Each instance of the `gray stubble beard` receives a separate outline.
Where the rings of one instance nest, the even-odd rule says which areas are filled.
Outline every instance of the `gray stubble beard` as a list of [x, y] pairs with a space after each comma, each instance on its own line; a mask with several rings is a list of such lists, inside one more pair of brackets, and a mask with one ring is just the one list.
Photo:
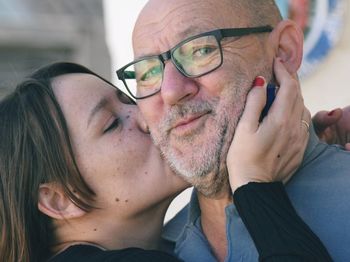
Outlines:
[[[246, 94], [241, 88], [233, 88], [232, 86], [226, 88], [227, 92], [219, 100], [218, 98], [198, 104], [189, 102], [185, 105], [176, 107], [169, 112], [167, 119], [161, 122], [159, 128], [156, 132], [157, 136], [153, 136], [154, 142], [160, 149], [164, 157], [174, 171], [191, 184], [201, 193], [207, 197], [214, 198], [219, 195], [222, 191], [229, 189], [229, 183], [226, 165], [226, 156], [233, 137], [234, 132], [244, 107]], [[188, 137], [175, 138], [181, 143], [187, 143], [186, 147], [191, 147], [191, 152], [196, 153], [191, 155], [187, 152], [182, 152], [169, 146], [170, 134], [165, 131], [173, 120], [192, 112], [199, 112], [206, 109], [211, 109], [211, 120], [215, 120], [210, 127], [207, 126], [207, 121], [205, 126], [206, 134], [210, 134], [209, 128], [212, 128], [211, 132], [215, 132], [217, 135], [210, 137], [212, 141], [207, 141], [208, 147], [195, 142], [198, 131]], [[228, 101], [241, 101], [242, 105], [238, 103], [238, 106]]]

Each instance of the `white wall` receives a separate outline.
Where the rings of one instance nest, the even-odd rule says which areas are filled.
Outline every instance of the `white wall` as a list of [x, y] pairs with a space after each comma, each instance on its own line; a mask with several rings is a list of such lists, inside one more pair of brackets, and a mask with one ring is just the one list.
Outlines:
[[[312, 74], [302, 79], [302, 88], [306, 104], [313, 114], [322, 109], [329, 110], [338, 107], [342, 107], [350, 104], [350, 19], [347, 19], [345, 23], [345, 28], [340, 40], [336, 46], [322, 63]], [[107, 42], [110, 48], [112, 58], [113, 76], [116, 69], [133, 60], [131, 40], [132, 28], [138, 13], [147, 0], [130, 0], [126, 2], [114, 0], [104, 0], [105, 15], [107, 30]], [[184, 205], [189, 198], [190, 190], [187, 190], [185, 194], [181, 195], [171, 207], [166, 219], [172, 216], [180, 207]], [[350, 4], [347, 4], [347, 12], [349, 18], [350, 18]], [[114, 79], [119, 87], [123, 87], [122, 82], [117, 82], [115, 77]]]
[[126, 1], [110, 0], [103, 0], [104, 2], [105, 21], [107, 38], [106, 40], [109, 47], [112, 61], [112, 74], [114, 82], [118, 84], [118, 87], [123, 87], [122, 82], [118, 83], [115, 72], [118, 68], [133, 60], [132, 43], [131, 39], [132, 35], [132, 29], [138, 14], [144, 5], [148, 0], [130, 0]]

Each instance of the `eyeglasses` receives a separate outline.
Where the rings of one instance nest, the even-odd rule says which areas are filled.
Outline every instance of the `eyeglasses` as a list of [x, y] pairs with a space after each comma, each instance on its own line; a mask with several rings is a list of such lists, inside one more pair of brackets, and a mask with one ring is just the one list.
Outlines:
[[143, 57], [132, 62], [117, 70], [118, 79], [122, 81], [130, 95], [136, 99], [141, 99], [149, 97], [160, 91], [163, 79], [165, 61], [170, 59], [180, 73], [187, 77], [194, 78], [208, 74], [221, 66], [223, 62], [223, 54], [221, 44], [221, 40], [226, 37], [236, 37], [259, 33], [271, 32], [274, 29], [270, 26], [262, 26], [260, 27], [219, 29], [193, 36], [181, 42], [169, 50], [161, 54], [157, 55]]

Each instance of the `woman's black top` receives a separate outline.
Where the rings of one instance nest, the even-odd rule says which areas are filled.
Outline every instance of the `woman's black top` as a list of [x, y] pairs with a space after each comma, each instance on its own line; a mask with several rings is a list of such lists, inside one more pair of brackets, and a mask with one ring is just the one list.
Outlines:
[[110, 250], [104, 251], [97, 247], [88, 245], [74, 245], [52, 258], [49, 262], [114, 262], [180, 262], [175, 257], [166, 253], [159, 251], [155, 251], [145, 250], [138, 248], [130, 248], [119, 250]]
[[[234, 196], [235, 205], [257, 248], [260, 261], [277, 262], [316, 261], [332, 261], [326, 249], [320, 240], [302, 220], [298, 215], [292, 205], [285, 191], [283, 184], [279, 182], [273, 183], [250, 183], [239, 188], [235, 191]], [[118, 262], [180, 262], [174, 257], [161, 251], [150, 251], [137, 248], [131, 248], [120, 250], [114, 250], [104, 251], [94, 246], [82, 245], [76, 245], [70, 247], [61, 253], [52, 258], [50, 262]], [[198, 262], [196, 261], [187, 261], [190, 262]]]

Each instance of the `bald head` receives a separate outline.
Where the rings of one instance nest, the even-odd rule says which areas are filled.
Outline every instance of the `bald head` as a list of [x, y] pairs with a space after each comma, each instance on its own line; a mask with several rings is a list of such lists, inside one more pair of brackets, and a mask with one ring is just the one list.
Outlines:
[[[241, 19], [248, 20], [252, 23], [250, 26], [267, 25], [265, 24], [275, 25], [282, 19], [278, 8], [274, 0], [204, 0], [199, 2], [212, 11], [221, 10], [221, 16], [229, 19], [233, 17], [237, 17]], [[167, 14], [166, 10], [175, 6], [180, 6], [197, 2], [194, 0], [149, 0], [141, 12], [137, 21], [136, 26], [143, 21], [144, 18], [150, 16], [157, 17]], [[193, 16], [201, 15], [193, 13]], [[220, 10], [222, 6], [225, 9]]]
[[253, 26], [260, 25], [270, 25], [275, 26], [279, 22], [280, 22], [282, 18], [278, 8], [274, 0], [228, 0], [234, 5], [236, 4], [241, 7], [241, 10], [247, 10], [247, 14]]
[[[179, 32], [179, 27], [198, 27], [198, 31], [192, 29], [192, 33], [202, 33], [204, 29], [207, 30], [220, 28], [243, 27], [250, 27], [266, 25], [276, 26], [281, 20], [281, 16], [278, 8], [273, 0], [149, 0], [140, 13], [134, 28], [133, 39], [134, 49], [138, 51], [135, 53], [136, 57], [150, 54], [148, 49], [143, 50], [143, 43], [142, 39], [153, 37], [152, 34], [160, 34], [173, 31]], [[174, 39], [175, 43], [191, 35], [184, 32], [181, 34], [177, 34], [178, 38]], [[208, 25], [204, 28], [200, 28], [203, 23]], [[155, 52], [161, 52], [166, 50], [151, 50]], [[164, 46], [170, 44], [163, 42]], [[173, 41], [169, 38], [169, 42]]]

